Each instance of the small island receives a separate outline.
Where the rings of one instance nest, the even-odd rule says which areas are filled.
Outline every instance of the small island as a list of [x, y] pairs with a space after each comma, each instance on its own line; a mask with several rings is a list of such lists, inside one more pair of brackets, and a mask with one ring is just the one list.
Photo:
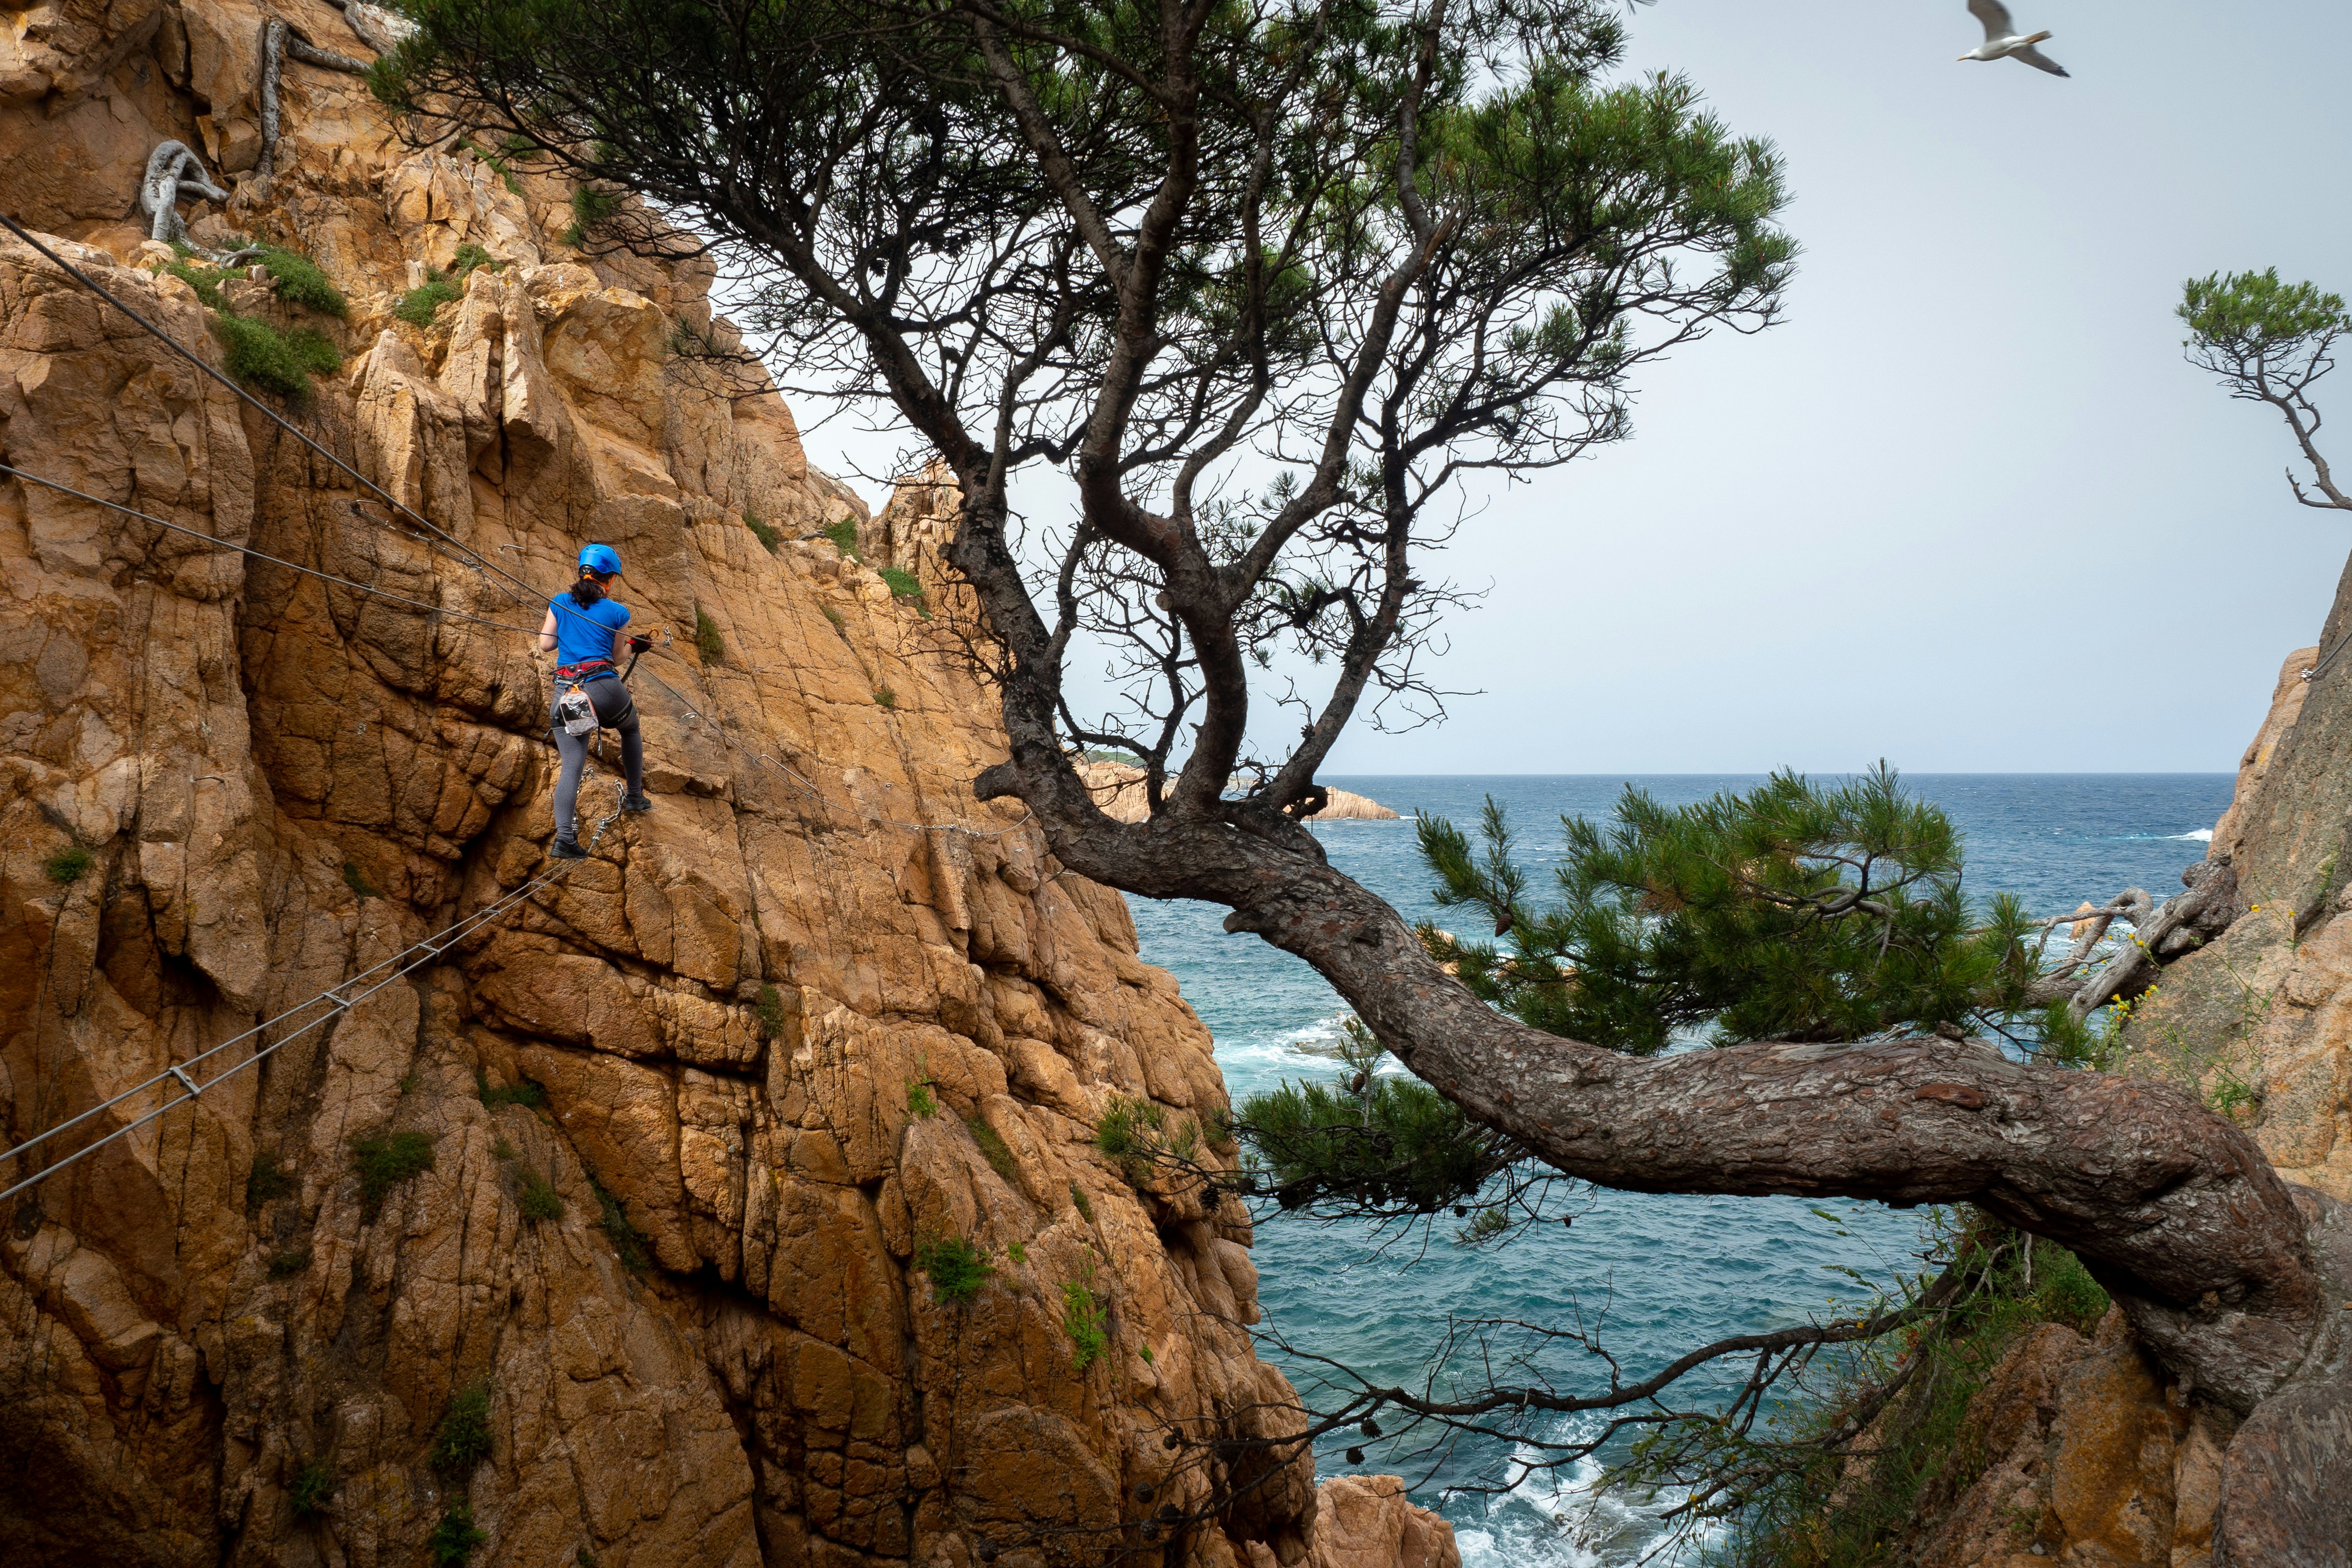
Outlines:
[[[1131, 764], [1104, 761], [1080, 763], [1077, 772], [1107, 816], [1121, 823], [1140, 822], [1148, 816], [1143, 770]], [[1400, 820], [1400, 814], [1361, 795], [1326, 785], [1328, 799], [1325, 806], [1307, 818], [1315, 821], [1345, 820], [1386, 821]]]

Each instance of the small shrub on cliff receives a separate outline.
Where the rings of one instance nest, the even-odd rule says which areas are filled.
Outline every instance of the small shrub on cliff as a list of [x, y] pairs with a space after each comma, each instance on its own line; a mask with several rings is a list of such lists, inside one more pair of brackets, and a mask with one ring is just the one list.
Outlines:
[[824, 536], [835, 545], [843, 555], [852, 560], [861, 560], [857, 547], [856, 525], [854, 520], [844, 519], [827, 525], [823, 531]]
[[495, 1087], [489, 1084], [485, 1072], [477, 1068], [478, 1098], [482, 1105], [493, 1111], [508, 1105], [521, 1105], [533, 1110], [541, 1109], [547, 1101], [543, 1087], [528, 1079], [520, 1079], [514, 1085]]
[[[507, 189], [515, 195], [521, 196], [527, 193], [502, 153], [481, 147], [469, 137], [461, 136], [455, 144], [458, 149], [473, 152], [481, 162], [499, 174]], [[516, 138], [509, 137], [505, 140], [511, 142]]]
[[469, 1503], [461, 1500], [451, 1504], [426, 1542], [437, 1568], [461, 1568], [468, 1560], [473, 1550], [488, 1540], [487, 1534], [475, 1525]]
[[297, 1187], [296, 1179], [275, 1150], [262, 1150], [256, 1153], [247, 1178], [247, 1206], [249, 1214], [256, 1212], [266, 1204], [291, 1194]]
[[163, 265], [161, 271], [189, 284], [204, 305], [216, 312], [229, 309], [220, 288], [226, 275], [216, 269], [195, 265], [186, 258], [194, 253], [183, 243], [175, 246], [184, 259]]
[[786, 1032], [787, 1017], [780, 993], [775, 985], [766, 984], [759, 991], [753, 1006], [754, 1016], [763, 1039], [772, 1040], [782, 1038]]
[[[277, 393], [299, 404], [307, 403], [313, 392], [312, 376], [335, 373], [341, 365], [340, 352], [324, 335], [303, 327], [282, 331], [266, 321], [236, 314], [222, 288], [230, 274], [195, 263], [193, 251], [184, 244], [176, 247], [181, 259], [163, 265], [161, 271], [188, 283], [204, 305], [215, 312], [211, 324], [225, 351], [226, 367], [233, 377], [251, 386]], [[314, 263], [296, 253], [264, 246], [259, 263], [275, 277], [281, 300], [337, 317], [345, 313], [346, 302]]]
[[717, 624], [698, 605], [696, 609], [696, 647], [701, 662], [706, 668], [724, 663], [724, 645]]
[[551, 1222], [561, 1219], [565, 1212], [565, 1205], [562, 1196], [546, 1178], [529, 1166], [518, 1166], [517, 1173], [519, 1183], [518, 1207], [524, 1218], [535, 1222]]
[[320, 1459], [306, 1458], [299, 1463], [289, 1489], [289, 1506], [296, 1518], [307, 1520], [321, 1513], [333, 1495], [333, 1474], [330, 1466]]
[[1013, 1263], [1023, 1265], [1027, 1264], [1028, 1257], [1024, 1244], [1016, 1240], [1007, 1245], [1007, 1255]]
[[379, 891], [368, 880], [363, 873], [355, 863], [348, 860], [342, 864], [341, 876], [347, 887], [357, 898], [380, 897]]
[[1082, 1373], [1107, 1352], [1108, 1344], [1100, 1299], [1091, 1288], [1091, 1268], [1087, 1279], [1066, 1281], [1060, 1288], [1064, 1303], [1063, 1326], [1073, 1342], [1073, 1370]]
[[68, 845], [43, 861], [43, 871], [52, 882], [61, 885], [70, 884], [84, 876], [95, 861], [89, 851], [79, 845]]
[[600, 1225], [614, 1249], [619, 1262], [632, 1274], [642, 1275], [649, 1268], [651, 1260], [646, 1246], [646, 1237], [629, 1219], [623, 1205], [608, 1192], [592, 1180], [592, 1188], [598, 1201], [600, 1211]]
[[502, 269], [507, 263], [496, 260], [478, 244], [467, 243], [457, 247], [450, 273], [428, 268], [425, 283], [404, 293], [393, 312], [400, 320], [419, 328], [430, 328], [440, 306], [462, 299], [464, 280], [477, 268], [495, 271]]
[[401, 321], [421, 328], [430, 328], [439, 306], [460, 299], [462, 291], [451, 279], [436, 271], [428, 274], [425, 283], [405, 292], [393, 312]]
[[324, 335], [306, 328], [294, 328], [282, 332], [263, 320], [222, 311], [213, 318], [213, 329], [224, 345], [226, 368], [235, 379], [280, 395], [297, 403], [307, 403], [313, 392], [312, 376], [333, 374], [342, 366], [340, 353]]
[[[1902, 1334], [1818, 1353], [1802, 1397], [1782, 1402], [1753, 1435], [1706, 1416], [1659, 1428], [1634, 1443], [1629, 1463], [1613, 1468], [1604, 1486], [1642, 1495], [1687, 1485], [1700, 1474], [1738, 1478], [1707, 1503], [1706, 1516], [1738, 1521], [1734, 1547], [1711, 1560], [1727, 1568], [1870, 1568], [1899, 1559], [1901, 1544], [1935, 1522], [1976, 1483], [1993, 1457], [1968, 1421], [1969, 1407], [2015, 1344], [2038, 1323], [2055, 1321], [2087, 1334], [2106, 1312], [2109, 1299], [2070, 1251], [2047, 1241], [2032, 1241], [1968, 1209], [1937, 1211], [1937, 1264], [1966, 1264], [1963, 1289]], [[1899, 1374], [1903, 1384], [1853, 1442], [1850, 1419]], [[1933, 1272], [1907, 1279], [1898, 1298], [1874, 1297], [1878, 1308], [1920, 1302]], [[1851, 1312], [1852, 1303], [1832, 1303], [1833, 1312]]]
[[410, 1131], [353, 1138], [351, 1147], [361, 1181], [362, 1216], [373, 1222], [394, 1186], [436, 1166], [433, 1137], [421, 1131]]
[[747, 511], [743, 520], [747, 528], [752, 532], [765, 550], [772, 556], [778, 551], [782, 537], [777, 530], [755, 515]]
[[491, 1383], [483, 1378], [467, 1385], [454, 1395], [436, 1431], [428, 1457], [432, 1468], [444, 1475], [461, 1478], [472, 1471], [491, 1451], [491, 1435], [489, 1422], [492, 1395]]
[[992, 1168], [1003, 1180], [1018, 1188], [1018, 1165], [1012, 1152], [1000, 1133], [984, 1121], [973, 1117], [966, 1121], [965, 1125]]
[[2047, 1320], [2063, 1324], [2088, 1337], [2112, 1305], [2111, 1298], [2072, 1252], [2050, 1243], [2036, 1241], [2031, 1243], [2039, 1276], [2032, 1300], [2034, 1311]]
[[1070, 1185], [1070, 1194], [1074, 1206], [1084, 1219], [1090, 1224], [1094, 1221], [1094, 1212], [1089, 1195], [1074, 1181]]
[[272, 1256], [268, 1264], [268, 1274], [271, 1279], [282, 1279], [307, 1271], [312, 1260], [312, 1253], [307, 1249], [282, 1251]]
[[278, 297], [285, 301], [317, 312], [340, 318], [348, 315], [348, 302], [322, 270], [312, 259], [281, 247], [265, 247], [258, 261], [275, 281]]
[[874, 695], [877, 704], [886, 710], [895, 711], [897, 703], [897, 696], [892, 689], [886, 685], [877, 689]]
[[925, 602], [925, 591], [919, 580], [910, 573], [901, 568], [893, 566], [881, 568], [879, 574], [895, 597], [912, 601], [913, 606], [924, 619], [931, 618]]
[[983, 1252], [967, 1237], [945, 1237], [926, 1242], [917, 1248], [914, 1266], [929, 1278], [936, 1293], [942, 1300], [960, 1305], [971, 1301], [995, 1269]]
[[940, 1107], [933, 1092], [930, 1079], [909, 1080], [907, 1090], [907, 1102], [909, 1114], [919, 1119], [929, 1119], [939, 1114]]

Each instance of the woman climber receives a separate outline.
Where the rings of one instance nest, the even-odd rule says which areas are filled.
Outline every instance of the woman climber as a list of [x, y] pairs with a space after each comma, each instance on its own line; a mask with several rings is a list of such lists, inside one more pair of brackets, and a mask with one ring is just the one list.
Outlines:
[[[591, 543], [580, 552], [578, 579], [567, 593], [551, 600], [537, 640], [541, 650], [557, 653], [550, 726], [562, 760], [554, 804], [556, 836], [551, 852], [558, 859], [584, 859], [588, 852], [577, 842], [575, 822], [577, 791], [593, 732], [602, 727], [619, 731], [627, 788], [620, 807], [624, 812], [650, 812], [653, 804], [642, 794], [643, 746], [634, 704], [615, 666], [622, 635], [632, 612], [608, 595], [609, 584], [623, 571], [619, 553], [606, 544]], [[630, 647], [641, 653], [650, 639], [641, 637], [629, 638]], [[566, 713], [567, 698], [572, 698], [573, 712]], [[587, 711], [577, 711], [583, 698]]]

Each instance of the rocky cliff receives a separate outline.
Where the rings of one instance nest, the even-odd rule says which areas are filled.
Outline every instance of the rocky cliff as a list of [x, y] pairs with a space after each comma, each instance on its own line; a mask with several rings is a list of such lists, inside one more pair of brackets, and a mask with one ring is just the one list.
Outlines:
[[[410, 146], [348, 71], [274, 56], [272, 17], [312, 55], [367, 57], [385, 18], [304, 0], [65, 0], [0, 16], [0, 205], [92, 279], [215, 366], [265, 327], [318, 377], [263, 401], [447, 536], [436, 539], [19, 241], [0, 244], [0, 461], [97, 500], [0, 476], [0, 1127], [11, 1147], [224, 1042], [238, 1042], [173, 1079], [0, 1166], [2, 1186], [171, 1105], [9, 1203], [0, 1228], [0, 1552], [11, 1563], [971, 1564], [1109, 1562], [1445, 1567], [1452, 1532], [1376, 1477], [1315, 1485], [1310, 1456], [1258, 1442], [1294, 1430], [1288, 1385], [1252, 1353], [1255, 1283], [1246, 1215], [1130, 1185], [1091, 1149], [1092, 1122], [1114, 1095], [1204, 1119], [1226, 1103], [1205, 1030], [1137, 944], [1119, 897], [1060, 871], [1016, 806], [974, 803], [967, 781], [1003, 750], [960, 645], [929, 612], [953, 592], [909, 532], [910, 595], [821, 536], [876, 521], [804, 459], [789, 411], [688, 350], [730, 340], [701, 271], [583, 250], [570, 192], [470, 143]], [[668, 635], [634, 679], [656, 810], [604, 826], [588, 862], [551, 868], [548, 664], [528, 636], [587, 539], [618, 547], [637, 627]], [[192, 241], [216, 257], [264, 242], [268, 263], [207, 269], [155, 243], [136, 198], [151, 149], [170, 139], [194, 148], [227, 198], [183, 203]], [[341, 314], [289, 285], [283, 256], [309, 258], [347, 301]], [[583, 792], [583, 837], [615, 801], [609, 755]]]
[[2352, 1197], [2352, 936], [2351, 857], [2345, 854], [2352, 826], [2352, 675], [2336, 653], [2352, 620], [2352, 578], [2347, 578], [2318, 646], [2288, 657], [2267, 720], [2242, 763], [2232, 805], [2215, 833], [2210, 858], [2231, 859], [2247, 910], [2211, 944], [2168, 966], [2158, 989], [2137, 1005], [2126, 1035], [2138, 1070], [2174, 1076], [2245, 1122], [2284, 1176], [2339, 1197]]
[[[2112, 1070], [2170, 1078], [2245, 1124], [2287, 1178], [2340, 1197], [2352, 1197], [2352, 930], [2341, 858], [2352, 822], [2352, 679], [2327, 654], [2352, 626], [2352, 574], [2316, 646], [2287, 656], [2263, 722], [2242, 759], [2231, 805], [2216, 826], [2207, 861], [2236, 871], [2244, 910], [2214, 942], [2175, 961], [2129, 1009]], [[1968, 1406], [1958, 1445], [1936, 1458], [1942, 1474], [1925, 1491], [1918, 1524], [1894, 1546], [1895, 1559], [1925, 1568], [2208, 1568], [2226, 1451], [2237, 1434], [2237, 1421], [2169, 1381], [2137, 1345], [2116, 1310], [2087, 1339], [2057, 1322], [2024, 1331]], [[2340, 1441], [2344, 1415], [2321, 1394], [2303, 1423], [2305, 1441]]]

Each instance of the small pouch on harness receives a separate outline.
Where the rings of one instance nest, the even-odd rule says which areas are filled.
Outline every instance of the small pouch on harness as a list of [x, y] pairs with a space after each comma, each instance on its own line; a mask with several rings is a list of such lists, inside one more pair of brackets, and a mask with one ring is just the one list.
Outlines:
[[593, 704], [584, 689], [578, 686], [573, 686], [559, 697], [556, 703], [556, 715], [565, 732], [576, 736], [591, 733], [598, 728], [598, 719]]

